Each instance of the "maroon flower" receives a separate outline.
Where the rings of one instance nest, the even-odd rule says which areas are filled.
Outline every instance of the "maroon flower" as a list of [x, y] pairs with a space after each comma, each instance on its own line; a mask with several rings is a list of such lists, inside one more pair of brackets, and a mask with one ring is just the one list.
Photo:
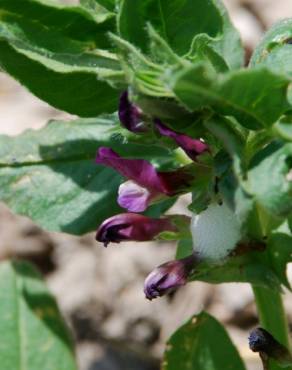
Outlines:
[[142, 212], [147, 208], [150, 203], [166, 196], [173, 196], [187, 191], [191, 184], [194, 178], [194, 170], [188, 166], [183, 167], [171, 172], [158, 172], [150, 162], [140, 159], [126, 159], [121, 157], [110, 148], [101, 147], [98, 152], [96, 160], [96, 164], [102, 164], [113, 168], [123, 176], [130, 180], [120, 186], [119, 191], [118, 202], [120, 206], [132, 212]]
[[169, 137], [175, 140], [178, 146], [180, 146], [185, 152], [192, 160], [196, 160], [197, 156], [207, 151], [208, 151], [208, 147], [205, 143], [200, 140], [196, 139], [194, 139], [184, 134], [179, 133], [169, 128], [165, 125], [158, 119], [155, 119], [154, 122], [157, 128], [161, 135]]
[[144, 122], [143, 121], [142, 111], [135, 105], [129, 101], [129, 98], [128, 91], [125, 91], [121, 94], [119, 104], [119, 108], [118, 112], [120, 121], [125, 128], [135, 133], [139, 133], [147, 131], [147, 129]]
[[145, 281], [144, 286], [144, 292], [147, 299], [151, 300], [169, 293], [175, 289], [181, 286], [186, 284], [188, 277], [195, 267], [198, 262], [198, 258], [196, 255], [192, 255], [185, 258], [178, 260], [168, 262], [158, 267], [153, 271], [149, 274]]
[[[96, 239], [101, 242], [106, 246], [111, 242], [118, 243], [125, 240], [132, 241], [149, 241], [154, 239], [159, 236], [162, 232], [177, 232], [178, 230], [172, 219], [172, 216], [160, 219], [151, 218], [141, 215], [133, 213], [124, 213], [112, 217], [104, 221], [97, 230]], [[182, 216], [180, 217], [186, 218], [186, 216]]]

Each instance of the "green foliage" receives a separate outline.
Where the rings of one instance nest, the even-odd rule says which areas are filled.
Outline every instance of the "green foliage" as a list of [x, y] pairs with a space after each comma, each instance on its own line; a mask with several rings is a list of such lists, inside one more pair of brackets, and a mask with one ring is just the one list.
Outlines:
[[1, 14], [0, 21], [0, 67], [24, 85], [33, 93], [55, 107], [80, 116], [91, 117], [102, 113], [115, 111], [118, 100], [119, 92], [102, 80], [104, 76], [110, 75], [120, 79], [121, 71], [115, 55], [102, 49], [110, 49], [110, 43], [106, 34], [109, 31], [114, 31], [114, 21], [111, 14], [105, 11], [98, 17], [79, 7], [68, 8], [46, 4], [38, 1], [1, 0], [0, 5]]
[[257, 65], [264, 65], [277, 72], [289, 75], [291, 77], [292, 70], [291, 49], [291, 43], [292, 33], [291, 29], [292, 21], [290, 18], [285, 20], [277, 23], [267, 32], [262, 40], [256, 48], [253, 54], [251, 59], [250, 64], [253, 67]]
[[[10, 138], [4, 135], [0, 136], [0, 173], [1, 183], [0, 198], [6, 202], [15, 212], [28, 216], [45, 228], [52, 231], [62, 231], [74, 234], [81, 234], [94, 230], [104, 219], [122, 211], [116, 202], [118, 186], [123, 182], [121, 176], [111, 169], [94, 163], [96, 152], [100, 146], [113, 146], [118, 153], [130, 157], [139, 156], [146, 159], [156, 158], [162, 162], [172, 162], [170, 152], [157, 146], [151, 146], [151, 152], [148, 145], [131, 142], [122, 134], [115, 115], [103, 118], [78, 120], [71, 122], [53, 121], [40, 131], [29, 130], [14, 138]], [[154, 215], [158, 215], [166, 209], [157, 207], [152, 210]], [[165, 207], [169, 207], [169, 203], [165, 203]]]
[[148, 51], [148, 36], [145, 27], [149, 21], [174, 51], [179, 55], [184, 55], [192, 50], [192, 44], [196, 36], [202, 34], [208, 35], [212, 40], [212, 48], [224, 57], [231, 68], [237, 68], [242, 64], [243, 54], [238, 35], [231, 23], [225, 10], [219, 1], [215, 0], [199, 0], [195, 1], [189, 0], [185, 1], [181, 0], [170, 1], [166, 0], [149, 0], [141, 2], [133, 0], [121, 0], [120, 13], [118, 20], [119, 30], [121, 36], [128, 41], [134, 44], [144, 51]]
[[[226, 259], [217, 263], [206, 261], [200, 261], [189, 278], [190, 281], [202, 281], [214, 284], [233, 282], [247, 282], [257, 286], [277, 291], [281, 290], [281, 284], [290, 290], [290, 286], [287, 277], [286, 268], [288, 263], [292, 262], [292, 236], [287, 232], [282, 231], [283, 227], [281, 227], [273, 232], [267, 240], [265, 244], [261, 242], [243, 243]], [[192, 240], [188, 239], [179, 241], [176, 256], [178, 259], [183, 258], [193, 253]]]
[[0, 309], [0, 327], [4, 338], [1, 342], [0, 349], [1, 370], [20, 370], [24, 369], [35, 370], [77, 370], [74, 358], [74, 351], [70, 335], [57, 307], [55, 300], [48, 291], [39, 274], [32, 266], [27, 263], [21, 262], [2, 262], [0, 265], [0, 298], [1, 302]]
[[[15, 212], [29, 217], [46, 229], [80, 235], [93, 230], [108, 217], [125, 211], [119, 208], [116, 201], [119, 186], [123, 180], [114, 170], [94, 163], [96, 152], [102, 146], [110, 147], [125, 158], [142, 158], [150, 161], [160, 170], [173, 170], [191, 163], [188, 145], [194, 145], [193, 139], [203, 139], [207, 146], [205, 153], [197, 156], [192, 166], [192, 202], [187, 208], [199, 215], [211, 202], [226, 203], [234, 212], [234, 216], [240, 224], [242, 239], [226, 259], [218, 261], [200, 260], [188, 277], [190, 281], [199, 280], [214, 284], [226, 282], [247, 282], [253, 284], [262, 322], [273, 331], [279, 318], [278, 338], [286, 338], [283, 310], [279, 304], [269, 311], [267, 291], [279, 302], [282, 285], [290, 289], [286, 273], [287, 264], [292, 261], [292, 96], [291, 19], [280, 22], [269, 31], [255, 50], [248, 68], [243, 68], [243, 48], [220, 0], [81, 0], [79, 6], [65, 6], [45, 0], [0, 0], [0, 67], [40, 98], [55, 107], [84, 118], [68, 122], [53, 121], [39, 131], [29, 130], [15, 137], [0, 136], [0, 198]], [[0, 266], [1, 284], [0, 326], [7, 339], [0, 347], [1, 370], [16, 369], [76, 370], [71, 342], [53, 300], [32, 268], [25, 264], [5, 263]], [[214, 318], [203, 313], [194, 317], [173, 335], [165, 352], [164, 370], [199, 370], [244, 369], [242, 362], [224, 330]], [[103, 115], [117, 111], [121, 91], [128, 89], [130, 101], [139, 106], [122, 112], [128, 119], [134, 111], [135, 119], [143, 121], [147, 132], [135, 134], [121, 127], [117, 114]], [[155, 194], [156, 205], [149, 208], [145, 214], [157, 217], [163, 214], [175, 203], [177, 196], [163, 201]], [[192, 240], [184, 239], [179, 242], [176, 258], [183, 258], [193, 253]], [[166, 137], [157, 129], [157, 119], [175, 131]], [[179, 181], [173, 174], [160, 181], [167, 195], [168, 181]]]
[[283, 77], [275, 74], [266, 69], [242, 70], [235, 72], [231, 72], [221, 76], [217, 75], [205, 66], [200, 64], [178, 72], [177, 75], [172, 76], [170, 83], [174, 93], [187, 108], [193, 111], [199, 110], [209, 106], [217, 112], [224, 115], [235, 117], [242, 126], [251, 129], [257, 129], [270, 126], [288, 109], [288, 105], [286, 94], [289, 81]]
[[247, 181], [246, 188], [249, 193], [254, 196], [259, 205], [266, 209], [271, 214], [275, 216], [288, 216], [292, 211], [292, 183], [289, 179], [288, 174], [292, 167], [292, 144], [286, 144], [282, 146], [272, 143], [257, 153], [251, 162], [251, 164], [247, 174]]
[[198, 370], [220, 370], [224, 369], [237, 370], [245, 370], [244, 365], [237, 351], [223, 327], [216, 319], [204, 312], [194, 316], [185, 324], [178, 329], [168, 341], [162, 367], [162, 370], [175, 370], [179, 369]]

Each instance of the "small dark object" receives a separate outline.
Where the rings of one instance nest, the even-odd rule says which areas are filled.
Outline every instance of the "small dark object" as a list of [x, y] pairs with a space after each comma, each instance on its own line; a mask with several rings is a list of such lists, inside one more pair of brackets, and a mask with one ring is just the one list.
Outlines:
[[270, 359], [274, 360], [279, 364], [284, 367], [292, 365], [292, 357], [290, 353], [287, 348], [278, 342], [269, 332], [262, 328], [258, 328], [253, 330], [250, 334], [249, 338], [249, 345], [250, 349], [254, 352], [259, 352], [261, 358], [263, 363], [264, 370], [268, 368], [268, 363]]
[[284, 42], [284, 44], [287, 44], [292, 45], [292, 37], [287, 38]]

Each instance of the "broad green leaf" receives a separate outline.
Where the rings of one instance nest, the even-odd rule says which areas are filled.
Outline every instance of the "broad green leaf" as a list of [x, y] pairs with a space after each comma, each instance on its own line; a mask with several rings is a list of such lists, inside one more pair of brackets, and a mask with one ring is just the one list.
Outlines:
[[257, 202], [269, 213], [272, 215], [286, 217], [292, 212], [292, 182], [289, 176], [289, 174], [292, 168], [292, 144], [286, 144], [282, 146], [276, 143], [272, 143], [259, 152], [253, 159], [247, 174], [247, 180], [243, 185], [248, 193], [254, 197]]
[[60, 73], [49, 69], [45, 66], [37, 61], [32, 60], [4, 41], [0, 41], [0, 67], [26, 87], [35, 95], [55, 107], [73, 114], [85, 117], [92, 117], [105, 112], [112, 112], [117, 109], [119, 92], [111, 87], [106, 83], [98, 80], [96, 75], [92, 73], [82, 72]]
[[78, 6], [65, 6], [55, 1], [45, 0], [0, 0], [1, 19], [8, 14], [13, 14], [25, 19], [40, 23], [41, 24], [49, 29], [53, 29], [70, 38], [83, 41], [90, 41], [99, 46], [105, 48], [110, 48], [110, 42], [106, 35], [106, 31], [113, 31], [115, 27], [115, 22], [112, 13], [103, 11], [98, 17], [94, 14], [92, 14], [82, 7]]
[[95, 116], [101, 113], [115, 111], [118, 103], [119, 92], [101, 80], [108, 76], [117, 76], [123, 80], [118, 61], [113, 54], [97, 49], [89, 41], [83, 42], [75, 40], [63, 35], [57, 28], [49, 28], [39, 23], [12, 13], [4, 13], [0, 19], [0, 67], [24, 85], [33, 93], [50, 104], [60, 109], [82, 116]]
[[173, 75], [166, 76], [167, 81], [176, 95], [185, 106], [192, 111], [200, 110], [209, 106], [218, 113], [235, 117], [242, 126], [253, 130], [271, 126], [289, 107], [288, 102], [286, 97], [289, 80], [284, 77], [275, 74], [264, 68], [244, 70], [217, 75], [203, 64], [199, 64], [189, 68], [184, 69]]
[[166, 64], [177, 64], [175, 63], [183, 64], [184, 60], [176, 54], [173, 51], [168, 44], [152, 26], [149, 22], [147, 25], [148, 36], [149, 40], [149, 46], [152, 59], [159, 63]]
[[71, 338], [54, 299], [47, 289], [38, 272], [30, 265], [24, 262], [2, 262], [0, 265], [0, 328], [4, 336], [0, 344], [0, 354], [1, 370], [73, 370], [77, 370], [74, 358], [74, 352]]
[[273, 70], [279, 73], [287, 74], [292, 78], [292, 63], [291, 52], [292, 48], [291, 44], [292, 36], [292, 19], [285, 19], [273, 25], [271, 29], [267, 32], [262, 40], [256, 48], [253, 54], [250, 62], [250, 66], [253, 67], [257, 65], [264, 65]]
[[176, 331], [168, 341], [161, 370], [221, 370], [225, 369], [232, 370], [244, 370], [245, 367], [235, 347], [224, 328], [215, 318], [204, 312], [194, 316], [185, 324]]
[[[96, 151], [101, 146], [108, 146], [114, 148], [121, 156], [151, 159], [155, 158], [157, 164], [162, 163], [175, 163], [172, 153], [155, 145], [142, 144], [130, 142], [128, 138], [122, 135], [116, 116], [111, 116], [97, 119], [78, 120], [71, 122], [51, 122], [44, 128], [38, 131], [30, 130], [16, 137], [0, 136], [0, 199], [6, 202], [13, 211], [29, 217], [46, 229], [54, 231], [62, 231], [74, 234], [81, 234], [95, 229], [106, 218], [124, 211], [119, 208], [116, 202], [118, 187], [123, 180], [120, 175], [111, 169], [95, 164]], [[153, 210], [156, 216], [170, 206], [169, 202]]]
[[220, 1], [212, 0], [176, 0], [172, 1], [166, 0], [148, 0], [144, 1], [128, 0], [122, 0], [119, 13], [118, 26], [120, 34], [125, 39], [139, 47], [144, 52], [148, 50], [148, 36], [145, 27], [149, 21], [161, 35], [173, 50], [179, 55], [187, 54], [191, 48], [194, 37], [199, 34], [206, 34], [214, 38], [214, 46], [232, 68], [239, 67], [242, 63], [243, 55], [238, 34], [231, 24], [225, 9]]

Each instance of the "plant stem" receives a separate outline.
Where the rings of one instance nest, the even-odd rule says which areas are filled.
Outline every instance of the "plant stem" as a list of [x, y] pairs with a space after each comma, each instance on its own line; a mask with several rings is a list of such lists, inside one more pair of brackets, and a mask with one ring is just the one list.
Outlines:
[[[257, 308], [261, 326], [272, 334], [281, 344], [290, 349], [289, 336], [288, 322], [285, 313], [281, 295], [280, 293], [266, 288], [256, 286], [252, 286], [255, 297], [255, 300]], [[283, 369], [275, 363], [273, 363], [268, 370], [278, 370]], [[292, 367], [287, 367], [286, 370], [292, 370]]]

